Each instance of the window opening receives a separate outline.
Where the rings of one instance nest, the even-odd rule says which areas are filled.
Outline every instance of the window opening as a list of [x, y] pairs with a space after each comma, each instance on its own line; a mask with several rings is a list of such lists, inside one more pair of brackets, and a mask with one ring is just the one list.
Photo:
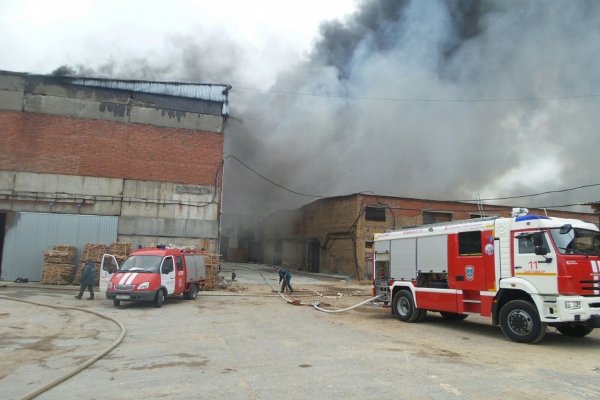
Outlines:
[[382, 207], [377, 207], [367, 206], [365, 209], [365, 218], [366, 220], [375, 221], [386, 221], [386, 209]]
[[458, 234], [459, 244], [459, 255], [482, 255], [481, 231], [472, 231], [470, 232], [461, 232]]

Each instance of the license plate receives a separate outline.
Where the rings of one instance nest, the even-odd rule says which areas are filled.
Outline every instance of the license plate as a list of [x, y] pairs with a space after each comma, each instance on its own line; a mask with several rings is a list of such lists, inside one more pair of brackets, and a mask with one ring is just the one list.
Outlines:
[[128, 295], [122, 294], [118, 294], [120, 295], [116, 295], [116, 299], [120, 300], [129, 299], [130, 299], [130, 296]]

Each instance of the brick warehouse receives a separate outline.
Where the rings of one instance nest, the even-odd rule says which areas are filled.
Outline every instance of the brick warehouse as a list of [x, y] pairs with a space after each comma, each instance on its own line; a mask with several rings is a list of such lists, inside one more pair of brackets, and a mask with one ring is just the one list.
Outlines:
[[[224, 131], [228, 114], [228, 85], [156, 82], [47, 76], [0, 71], [0, 236], [0, 278], [13, 280], [18, 272], [36, 281], [42, 250], [66, 240], [98, 242], [113, 240], [131, 243], [135, 246], [160, 243], [201, 246], [211, 250], [218, 249]], [[30, 219], [34, 228], [26, 228]]]
[[[343, 196], [320, 199], [295, 210], [281, 211], [274, 213], [263, 221], [262, 244], [263, 262], [275, 265], [286, 265], [296, 269], [314, 272], [338, 273], [361, 278], [369, 276], [374, 233], [432, 223], [445, 222], [490, 216], [511, 216], [512, 207], [485, 205], [482, 213], [477, 204], [446, 201], [439, 201], [361, 194]], [[546, 210], [548, 216], [579, 219], [598, 224], [598, 214], [550, 210]], [[544, 215], [545, 210], [530, 209], [531, 213]]]

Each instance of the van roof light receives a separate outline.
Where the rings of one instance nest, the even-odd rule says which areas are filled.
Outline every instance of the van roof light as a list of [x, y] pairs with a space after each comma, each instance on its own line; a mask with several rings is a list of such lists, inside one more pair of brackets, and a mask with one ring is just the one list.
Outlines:
[[512, 217], [515, 217], [527, 215], [529, 212], [530, 211], [526, 208], [513, 208], [512, 211]]

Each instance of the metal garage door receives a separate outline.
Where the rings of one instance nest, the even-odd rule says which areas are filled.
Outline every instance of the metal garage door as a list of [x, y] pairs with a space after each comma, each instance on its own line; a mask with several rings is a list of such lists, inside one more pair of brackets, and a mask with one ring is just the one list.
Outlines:
[[76, 263], [85, 243], [99, 243], [109, 245], [116, 242], [117, 234], [118, 216], [98, 216], [38, 213], [11, 213], [7, 215], [2, 262], [1, 280], [13, 281], [19, 277], [28, 279], [32, 281], [40, 281], [43, 263], [43, 252], [57, 245], [69, 245], [77, 247]]

